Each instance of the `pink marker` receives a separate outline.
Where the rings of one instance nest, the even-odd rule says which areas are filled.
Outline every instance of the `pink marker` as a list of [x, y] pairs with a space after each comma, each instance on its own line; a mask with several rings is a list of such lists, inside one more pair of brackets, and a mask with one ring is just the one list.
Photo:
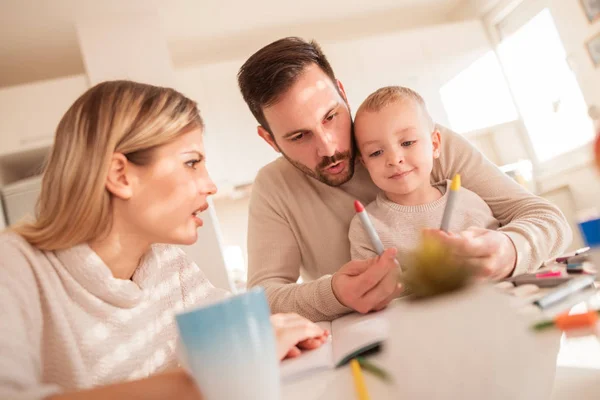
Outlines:
[[384, 252], [384, 248], [382, 243], [377, 233], [374, 228], [370, 219], [368, 215], [360, 201], [355, 200], [354, 205], [356, 211], [361, 221], [363, 226], [367, 233], [378, 255], [380, 255]]
[[558, 277], [562, 276], [562, 272], [560, 271], [547, 271], [549, 272], [545, 272], [536, 274], [536, 278], [543, 278]]

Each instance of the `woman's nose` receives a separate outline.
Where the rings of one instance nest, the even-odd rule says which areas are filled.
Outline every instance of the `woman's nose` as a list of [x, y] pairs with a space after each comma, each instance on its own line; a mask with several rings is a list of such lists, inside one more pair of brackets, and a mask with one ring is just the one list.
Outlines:
[[216, 185], [208, 174], [206, 174], [206, 176], [201, 179], [200, 186], [200, 190], [201, 194], [209, 196], [210, 195], [214, 195], [216, 194], [218, 189]]

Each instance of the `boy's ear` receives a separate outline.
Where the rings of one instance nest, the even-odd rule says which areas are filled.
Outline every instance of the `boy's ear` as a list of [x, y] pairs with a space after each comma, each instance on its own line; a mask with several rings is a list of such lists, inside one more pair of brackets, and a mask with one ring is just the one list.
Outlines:
[[276, 152], [281, 153], [281, 152], [278, 146], [275, 141], [274, 137], [263, 127], [259, 125], [257, 128], [257, 132], [259, 136], [273, 148]]
[[440, 156], [441, 152], [441, 135], [439, 131], [436, 127], [431, 136], [433, 147], [433, 158], [437, 160]]

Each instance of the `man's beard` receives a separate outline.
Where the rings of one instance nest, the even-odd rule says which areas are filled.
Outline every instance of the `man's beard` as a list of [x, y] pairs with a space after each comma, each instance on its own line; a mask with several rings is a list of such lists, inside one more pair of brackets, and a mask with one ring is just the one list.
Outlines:
[[[345, 152], [336, 152], [333, 156], [327, 157], [323, 157], [314, 171], [305, 165], [290, 158], [280, 149], [282, 155], [293, 165], [302, 172], [311, 177], [316, 179], [329, 186], [337, 187], [349, 181], [354, 176], [357, 147], [355, 140], [354, 129], [354, 121], [351, 120], [351, 140], [350, 149]], [[325, 168], [339, 161], [344, 161], [347, 160], [348, 166], [347, 171], [342, 175], [329, 176], [323, 172]]]

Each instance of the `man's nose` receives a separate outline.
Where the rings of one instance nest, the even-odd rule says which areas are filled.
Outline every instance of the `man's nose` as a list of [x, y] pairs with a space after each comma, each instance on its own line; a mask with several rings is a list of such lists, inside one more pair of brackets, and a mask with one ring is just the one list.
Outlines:
[[317, 141], [317, 155], [320, 157], [332, 157], [336, 153], [337, 147], [337, 141], [335, 138], [334, 133], [326, 131], [316, 132], [315, 136]]

